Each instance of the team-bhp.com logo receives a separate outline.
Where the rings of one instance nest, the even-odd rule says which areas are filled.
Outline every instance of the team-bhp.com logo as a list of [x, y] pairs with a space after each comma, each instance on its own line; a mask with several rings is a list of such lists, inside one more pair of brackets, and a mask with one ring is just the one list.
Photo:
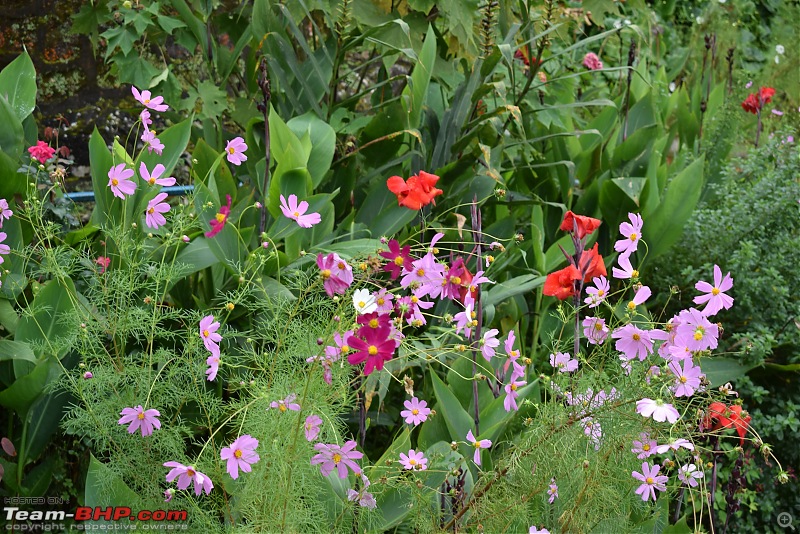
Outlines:
[[[187, 522], [187, 510], [142, 510], [135, 512], [129, 507], [78, 507], [74, 514], [56, 510], [22, 510], [17, 507], [4, 507], [7, 530], [19, 530], [23, 531], [38, 530], [32, 523], [39, 522], [63, 522], [69, 520], [83, 523], [70, 525], [70, 530], [94, 530], [91, 522], [104, 521], [111, 521], [148, 522], [152, 523], [142, 525], [142, 530], [158, 530], [166, 527], [168, 523]], [[8, 528], [9, 525], [17, 525], [22, 528]], [[168, 529], [173, 530], [177, 525], [169, 525]], [[60, 528], [54, 530], [65, 530], [63, 524]], [[127, 529], [135, 530], [134, 524]]]

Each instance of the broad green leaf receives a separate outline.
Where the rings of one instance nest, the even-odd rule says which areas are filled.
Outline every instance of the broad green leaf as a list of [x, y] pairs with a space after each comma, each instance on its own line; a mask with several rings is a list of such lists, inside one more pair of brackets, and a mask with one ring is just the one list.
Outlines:
[[636, 177], [621, 177], [619, 178], [615, 178], [611, 180], [623, 193], [638, 206], [641, 206], [640, 202], [641, 194], [646, 183], [646, 178]]
[[50, 364], [49, 360], [43, 360], [38, 362], [31, 372], [18, 378], [7, 388], [0, 393], [0, 404], [15, 411], [21, 420], [26, 420], [29, 409], [42, 393], [47, 382], [50, 371]]
[[421, 51], [410, 77], [410, 84], [406, 86], [403, 92], [407, 106], [407, 128], [419, 129], [422, 110], [425, 104], [436, 58], [436, 36], [433, 27], [429, 25]]
[[19, 318], [10, 301], [5, 299], [0, 299], [0, 324], [7, 331], [13, 335], [15, 333]]
[[17, 119], [21, 122], [34, 110], [37, 90], [36, 83], [36, 74], [34, 66], [26, 50], [0, 72], [0, 97], [6, 98]]
[[[158, 137], [165, 146], [161, 155], [145, 150], [141, 156], [140, 161], [144, 162], [151, 173], [155, 166], [159, 163], [165, 166], [165, 177], [171, 175], [181, 156], [186, 150], [191, 134], [192, 118], [189, 118], [158, 133]], [[147, 184], [139, 183], [140, 187]], [[138, 175], [138, 167], [136, 170]]]
[[[90, 463], [86, 475], [84, 499], [84, 505], [91, 507], [129, 507], [136, 508], [140, 502], [139, 496], [129, 488], [119, 476], [105, 465], [100, 462], [90, 452]], [[92, 523], [98, 525], [112, 525], [111, 521], [101, 520]]]
[[15, 113], [9, 102], [4, 97], [0, 97], [0, 130], [0, 149], [12, 159], [15, 160], [21, 156], [23, 148], [24, 136], [22, 123]]
[[734, 381], [744, 375], [756, 366], [752, 365], [748, 366], [743, 365], [737, 360], [731, 358], [715, 357], [702, 357], [699, 361], [700, 366], [710, 383], [712, 388], [716, 388], [728, 382]]
[[285, 124], [300, 140], [307, 134], [311, 143], [311, 149], [307, 161], [307, 167], [314, 189], [320, 184], [330, 168], [335, 149], [336, 135], [332, 127], [312, 113], [309, 112], [301, 116], [293, 118]]
[[62, 281], [52, 280], [44, 285], [33, 300], [26, 315], [20, 318], [15, 336], [15, 341], [33, 343], [33, 349], [37, 357], [48, 356], [55, 356], [59, 358], [67, 351], [66, 346], [55, 352], [57, 346], [52, 343], [60, 337], [69, 336], [71, 332], [64, 322], [64, 316], [75, 313], [76, 303], [73, 299], [77, 293], [72, 279], [66, 279]]
[[495, 305], [510, 297], [532, 291], [540, 286], [544, 283], [546, 277], [527, 274], [518, 276], [504, 282], [498, 283], [491, 286], [484, 292], [481, 301], [484, 306]]
[[676, 176], [670, 182], [662, 201], [654, 211], [643, 216], [644, 223], [643, 230], [643, 237], [647, 243], [649, 252], [647, 257], [648, 261], [657, 257], [665, 252], [680, 239], [684, 227], [692, 213], [701, 195], [703, 183], [704, 156], [701, 156]]
[[115, 197], [108, 186], [108, 173], [113, 165], [113, 158], [105, 142], [95, 127], [89, 142], [89, 156], [95, 204], [91, 219], [92, 223], [101, 228], [105, 228], [108, 222], [121, 219], [122, 205], [119, 201], [113, 202]]

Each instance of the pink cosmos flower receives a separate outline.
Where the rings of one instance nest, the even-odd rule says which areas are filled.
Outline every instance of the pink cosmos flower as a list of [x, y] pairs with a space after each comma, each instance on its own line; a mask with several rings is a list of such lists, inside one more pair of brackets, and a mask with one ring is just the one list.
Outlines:
[[427, 407], [426, 401], [420, 400], [416, 397], [412, 397], [412, 399], [404, 401], [404, 405], [406, 409], [400, 412], [400, 416], [404, 418], [407, 424], [412, 424], [416, 426], [427, 420], [432, 410]]
[[286, 412], [287, 410], [296, 411], [301, 411], [301, 407], [298, 403], [294, 402], [297, 396], [296, 394], [290, 394], [283, 399], [276, 401], [272, 401], [270, 404], [270, 408], [277, 409], [282, 413]]
[[660, 445], [656, 448], [656, 453], [663, 454], [670, 450], [676, 451], [681, 448], [684, 448], [691, 451], [695, 451], [695, 446], [691, 442], [684, 438], [679, 438], [674, 441], [668, 444]]
[[280, 195], [281, 209], [284, 215], [288, 218], [296, 221], [299, 226], [305, 228], [310, 228], [322, 221], [320, 213], [313, 213], [305, 214], [309, 206], [308, 202], [304, 200], [298, 204], [296, 195], [290, 193], [288, 200], [282, 195]]
[[472, 328], [477, 325], [477, 321], [475, 320], [476, 314], [473, 310], [474, 302], [469, 300], [466, 305], [464, 311], [458, 313], [453, 317], [456, 324], [456, 328], [455, 332], [458, 334], [463, 328], [465, 337], [471, 337]]
[[577, 371], [579, 363], [577, 359], [572, 359], [569, 353], [562, 353], [558, 352], [554, 354], [550, 353], [550, 365], [556, 369], [561, 373], [567, 373]]
[[653, 342], [647, 331], [640, 329], [632, 324], [628, 324], [623, 327], [616, 329], [612, 334], [612, 338], [618, 339], [615, 345], [616, 350], [623, 352], [629, 360], [639, 357], [640, 361], [644, 361], [648, 354], [652, 352], [652, 348]]
[[404, 271], [404, 275], [401, 280], [401, 287], [406, 288], [412, 287], [416, 296], [421, 297], [428, 295], [435, 298], [440, 294], [444, 285], [446, 285], [445, 266], [438, 262], [433, 252], [434, 245], [445, 235], [442, 233], [437, 233], [433, 238], [427, 254], [421, 258], [412, 262], [411, 270]]
[[674, 424], [680, 417], [679, 412], [674, 408], [672, 404], [666, 403], [660, 399], [654, 400], [649, 398], [645, 398], [637, 402], [636, 412], [645, 417], [652, 417], [655, 421], [662, 422], [668, 421], [670, 424]]
[[172, 488], [168, 488], [164, 493], [164, 498], [165, 496], [164, 502], [166, 502], [167, 503], [171, 501], [174, 495], [174, 489]]
[[694, 351], [713, 349], [718, 346], [719, 329], [718, 325], [710, 322], [703, 313], [693, 308], [682, 311], [679, 315], [680, 322], [677, 327], [675, 345], [685, 346]]
[[350, 351], [350, 348], [345, 341], [354, 334], [352, 330], [348, 330], [344, 334], [334, 333], [333, 340], [335, 345], [325, 347], [324, 352], [330, 362], [338, 361], [342, 356], [346, 356]]
[[596, 286], [587, 287], [586, 292], [589, 296], [583, 301], [590, 306], [587, 307], [594, 308], [604, 301], [610, 290], [610, 284], [605, 276], [594, 277], [592, 281]]
[[547, 491], [548, 496], [548, 500], [549, 504], [553, 504], [556, 498], [558, 498], [558, 488], [553, 477]]
[[161, 424], [158, 418], [160, 415], [159, 411], [154, 409], [145, 410], [139, 405], [133, 408], [124, 408], [121, 412], [122, 417], [118, 420], [118, 425], [129, 424], [128, 433], [133, 433], [137, 430], [141, 430], [142, 436], [148, 436], [152, 434], [154, 429], [161, 429]]
[[637, 459], [645, 459], [656, 453], [657, 441], [650, 438], [649, 434], [642, 432], [640, 436], [639, 440], [634, 440], [633, 443], [632, 453], [637, 454]]
[[153, 123], [150, 112], [146, 109], [141, 111], [140, 115], [140, 119], [142, 123], [142, 124], [145, 128], [146, 129]]
[[607, 337], [609, 330], [605, 322], [605, 319], [597, 317], [586, 317], [582, 323], [584, 328], [583, 333], [587, 340], [591, 344], [602, 344]]
[[641, 286], [636, 291], [633, 300], [628, 303], [627, 307], [630, 312], [634, 312], [637, 306], [642, 304], [652, 295], [650, 288], [647, 286]]
[[514, 411], [518, 410], [518, 406], [516, 400], [519, 394], [518, 389], [527, 384], [527, 381], [521, 380], [517, 380], [517, 378], [522, 378], [525, 374], [519, 374], [515, 371], [511, 375], [509, 383], [504, 386], [506, 396], [504, 399], [504, 408], [506, 412]]
[[208, 315], [201, 320], [199, 325], [200, 335], [206, 349], [214, 355], [219, 356], [220, 352], [220, 349], [217, 343], [222, 340], [222, 336], [216, 332], [220, 327], [220, 323], [214, 321], [214, 315]]
[[89, 371], [88, 371], [83, 374], [83, 378], [86, 380], [93, 378], [93, 373]]
[[162, 201], [168, 197], [167, 193], [158, 193], [153, 199], [149, 201], [146, 212], [145, 222], [148, 227], [156, 229], [166, 224], [166, 219], [163, 214], [170, 211], [170, 205]]
[[2, 228], [4, 220], [10, 219], [13, 214], [13, 210], [9, 209], [9, 205], [6, 199], [2, 198], [0, 201], [0, 228]]
[[209, 367], [205, 372], [208, 376], [206, 381], [211, 381], [215, 380], [219, 370], [219, 366], [221, 361], [219, 354], [211, 354], [207, 359], [206, 363]]
[[110, 265], [111, 261], [111, 257], [98, 256], [95, 261], [100, 267], [100, 274], [103, 274]]
[[489, 449], [492, 445], [492, 441], [487, 439], [481, 440], [476, 440], [471, 430], [469, 430], [466, 438], [468, 443], [475, 448], [473, 459], [474, 463], [479, 466], [481, 465], [481, 461], [480, 452], [481, 449]]
[[530, 526], [528, 533], [529, 534], [550, 534], [549, 530], [545, 528], [539, 529], [535, 526]]
[[629, 255], [623, 254], [618, 257], [618, 263], [622, 269], [615, 267], [612, 268], [612, 277], [619, 279], [625, 279], [638, 278], [639, 274], [638, 270], [634, 269], [631, 264]]
[[374, 295], [375, 301], [377, 307], [376, 310], [378, 314], [387, 314], [391, 313], [394, 309], [394, 302], [393, 304], [394, 295], [386, 290], [385, 288], [381, 288], [378, 292], [372, 294]]
[[699, 485], [698, 480], [704, 479], [704, 473], [698, 470], [697, 466], [693, 463], [691, 463], [680, 467], [678, 473], [678, 477], [681, 482], [691, 487], [696, 487]]
[[159, 163], [154, 168], [152, 174], [148, 171], [145, 163], [141, 162], [139, 169], [139, 173], [142, 179], [150, 185], [171, 186], [176, 183], [176, 179], [173, 177], [168, 177], [162, 178], [161, 176], [166, 170], [164, 165]]
[[304, 430], [306, 439], [310, 442], [315, 440], [318, 436], [321, 430], [321, 426], [324, 421], [317, 415], [311, 415], [306, 418], [304, 425]]
[[347, 494], [348, 501], [357, 501], [360, 506], [370, 509], [374, 509], [378, 506], [374, 496], [366, 490], [370, 486], [370, 482], [363, 472], [361, 473], [362, 487], [360, 491], [357, 491], [353, 489], [348, 489]]
[[247, 156], [244, 153], [248, 148], [242, 137], [237, 137], [227, 142], [226, 147], [225, 146], [226, 157], [229, 162], [235, 165], [241, 165], [241, 163], [247, 160]]
[[392, 280], [398, 278], [403, 270], [411, 271], [412, 267], [412, 260], [410, 254], [410, 244], [401, 248], [397, 240], [392, 239], [388, 243], [389, 251], [379, 252], [379, 255], [390, 261], [384, 265], [383, 269], [389, 272]]
[[145, 90], [140, 93], [136, 87], [132, 86], [132, 92], [135, 99], [148, 108], [158, 112], [164, 112], [170, 107], [163, 103], [163, 96], [152, 97], [150, 90]]
[[37, 141], [37, 144], [28, 148], [28, 152], [30, 153], [31, 157], [37, 160], [43, 164], [48, 160], [54, 156], [56, 150], [49, 146], [46, 142], [42, 141]]
[[729, 271], [723, 279], [721, 270], [718, 265], [714, 265], [714, 282], [713, 286], [707, 282], [701, 281], [696, 283], [695, 288], [700, 291], [707, 294], [694, 297], [694, 304], [706, 304], [702, 311], [703, 315], [708, 316], [714, 315], [722, 309], [730, 309], [733, 305], [734, 299], [724, 293], [732, 288], [733, 282]]
[[500, 342], [496, 337], [499, 332], [499, 329], [491, 329], [485, 332], [480, 342], [481, 348], [481, 352], [486, 361], [490, 361], [495, 354], [495, 348], [499, 346]]
[[601, 424], [590, 417], [582, 419], [581, 423], [584, 429], [584, 434], [589, 437], [594, 446], [595, 450], [599, 450], [603, 434]]
[[415, 326], [419, 326], [427, 324], [427, 320], [422, 312], [423, 309], [427, 310], [434, 306], [434, 302], [422, 300], [415, 295], [399, 297], [396, 302], [399, 315], [404, 318], [409, 325]]
[[255, 451], [258, 446], [258, 440], [249, 435], [241, 435], [228, 447], [221, 448], [221, 459], [227, 461], [227, 470], [232, 479], [237, 479], [239, 475], [239, 468], [244, 472], [251, 472], [252, 468], [251, 465], [259, 461], [260, 457]]
[[162, 155], [165, 146], [156, 135], [156, 130], [145, 130], [141, 136], [141, 140], [147, 147], [149, 153], [155, 152], [159, 155]]
[[129, 179], [134, 175], [133, 169], [127, 169], [125, 163], [120, 163], [110, 169], [108, 173], [109, 179], [108, 185], [111, 189], [114, 196], [124, 200], [126, 195], [132, 195], [136, 188], [136, 184]]
[[320, 253], [317, 257], [317, 264], [321, 272], [320, 274], [323, 280], [323, 286], [330, 297], [333, 297], [334, 293], [344, 294], [353, 282], [352, 267], [335, 253], [329, 253], [326, 257]]
[[421, 451], [417, 453], [414, 449], [410, 449], [407, 455], [403, 453], [399, 454], [400, 464], [407, 470], [426, 470], [428, 460]]
[[232, 200], [230, 195], [226, 195], [227, 205], [220, 207], [220, 211], [215, 216], [215, 218], [208, 222], [212, 229], [204, 234], [207, 238], [211, 238], [217, 235], [222, 230], [230, 215]]
[[364, 374], [366, 376], [370, 374], [375, 370], [382, 371], [385, 362], [390, 360], [394, 353], [396, 346], [394, 339], [389, 337], [390, 329], [385, 327], [364, 329], [363, 326], [359, 331], [360, 337], [352, 336], [347, 339], [347, 344], [355, 350], [353, 353], [349, 354], [347, 360], [350, 365], [357, 365], [365, 361]]
[[643, 223], [641, 215], [633, 213], [628, 214], [630, 222], [625, 222], [621, 223], [619, 229], [624, 238], [615, 242], [614, 249], [622, 254], [628, 256], [637, 250], [641, 236]]
[[589, 51], [584, 57], [582, 62], [585, 67], [590, 70], [599, 70], [603, 68], [603, 63], [595, 53]]
[[361, 474], [361, 469], [355, 461], [363, 457], [363, 453], [353, 449], [357, 446], [356, 441], [350, 440], [341, 447], [336, 444], [326, 444], [318, 443], [313, 447], [319, 453], [311, 458], [311, 465], [320, 465], [320, 471], [323, 476], [328, 476], [335, 468], [340, 479], [347, 479], [348, 467], [356, 474]]
[[171, 461], [163, 464], [163, 466], [172, 468], [166, 476], [167, 483], [178, 477], [177, 486], [179, 490], [184, 490], [188, 488], [190, 484], [194, 483], [194, 491], [198, 497], [203, 490], [208, 496], [213, 488], [213, 484], [209, 477], [198, 471], [192, 466], [187, 466], [177, 462]]
[[636, 479], [643, 482], [635, 492], [635, 493], [641, 496], [643, 501], [648, 501], [649, 499], [656, 500], [655, 490], [662, 491], [666, 491], [666, 483], [670, 477], [663, 475], [658, 475], [660, 467], [657, 463], [651, 467], [646, 461], [642, 465], [642, 473], [636, 472], [632, 472], [632, 476]]
[[675, 360], [669, 363], [669, 369], [676, 377], [675, 383], [673, 387], [676, 397], [684, 396], [689, 397], [699, 388], [703, 374], [700, 367], [695, 365], [691, 359], [687, 359], [683, 360], [683, 367], [681, 367], [681, 362]]

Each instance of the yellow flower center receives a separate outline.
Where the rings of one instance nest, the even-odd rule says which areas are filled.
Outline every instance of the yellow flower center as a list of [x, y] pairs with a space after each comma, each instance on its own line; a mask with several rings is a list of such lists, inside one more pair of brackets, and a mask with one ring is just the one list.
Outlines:
[[451, 282], [456, 285], [460, 285], [462, 282], [461, 278], [458, 276], [455, 276], [451, 277]]
[[144, 103], [145, 105], [149, 104], [151, 100], [149, 99], [144, 99]]
[[704, 328], [700, 327], [698, 327], [695, 331], [693, 338], [698, 341], [702, 339], [704, 335]]
[[632, 339], [635, 341], [639, 341], [640, 339], [640, 335], [638, 333], [634, 333], [636, 334], [633, 334]]
[[397, 266], [403, 266], [404, 264], [404, 258], [401, 256], [397, 256], [394, 260], [394, 264]]
[[296, 211], [292, 213], [294, 217], [299, 217], [300, 215], [300, 213]]
[[341, 460], [342, 457], [341, 456], [339, 453], [335, 453], [332, 458], [335, 464], [338, 464]]
[[596, 323], [595, 324], [595, 329], [599, 331], [602, 330], [603, 326], [602, 323], [598, 322]]
[[368, 348], [368, 354], [372, 356], [376, 355], [378, 352], [377, 346], [371, 345]]
[[144, 420], [145, 418], [145, 414], [142, 412], [143, 413], [139, 413], [137, 416], [139, 420]]
[[602, 289], [599, 289], [597, 292], [598, 297], [602, 297], [605, 293], [606, 292]]
[[328, 269], [324, 269], [326, 270], [322, 270], [321, 274], [322, 278], [327, 280], [331, 275], [331, 271]]
[[639, 271], [634, 269], [633, 271], [632, 269], [632, 277], [634, 278], [638, 278], [639, 276]]
[[413, 466], [417, 464], [417, 461], [415, 459], [411, 458], [408, 461], [409, 464]]
[[371, 328], [377, 328], [379, 325], [379, 323], [377, 319], [373, 318], [368, 323]]
[[477, 449], [481, 448], [480, 443], [481, 442], [476, 441], [472, 443], [473, 447]]
[[419, 299], [416, 296], [412, 295], [411, 297], [411, 301], [414, 305], [415, 304], [417, 303]]
[[287, 409], [286, 405], [284, 403], [280, 403], [279, 405], [279, 409], [281, 412], [285, 412]]
[[419, 414], [419, 410], [415, 408], [416, 409], [412, 409], [411, 412], [413, 415], [417, 415]]
[[385, 304], [385, 299], [383, 298], [378, 298], [376, 302], [379, 306], [381, 306]]
[[642, 446], [642, 450], [646, 452], [650, 450], [650, 448], [651, 448], [649, 444], [645, 444]]
[[217, 213], [215, 216], [215, 218], [219, 223], [223, 223], [225, 221], [226, 217], [225, 215], [221, 213]]
[[237, 458], [241, 458], [243, 454], [242, 451], [237, 449], [234, 453], [234, 456]]
[[346, 266], [344, 262], [339, 262], [337, 265], [337, 266], [340, 270], [344, 270]]
[[152, 177], [148, 180], [148, 182], [150, 185], [154, 185], [156, 181], [156, 179]]
[[636, 308], [636, 304], [632, 301], [631, 301], [627, 304], [627, 308], [632, 311]]
[[367, 304], [363, 301], [359, 301], [358, 304], [358, 305], [360, 308], [364, 308], [366, 305]]
[[687, 381], [687, 377], [682, 375], [679, 379], [680, 382], [685, 384]]
[[513, 391], [516, 391], [517, 389], [517, 385], [513, 383], [510, 385], [510, 389]]
[[196, 473], [195, 472], [194, 470], [190, 468], [189, 470], [188, 468], [186, 474], [190, 477], [194, 477]]
[[210, 334], [208, 330], [203, 330], [202, 335], [203, 333], [203, 337], [209, 337]]
[[156, 210], [152, 207], [151, 207], [146, 211], [150, 214], [153, 214], [155, 211]]
[[417, 276], [421, 277], [425, 275], [425, 270], [421, 268], [420, 267], [417, 271]]
[[718, 295], [720, 293], [720, 289], [714, 287], [711, 292], [714, 296]]
[[345, 344], [341, 346], [340, 351], [342, 354], [346, 354], [350, 350], [349, 346]]
[[235, 149], [233, 147], [229, 147], [228, 150], [229, 154], [233, 155], [235, 153]]
[[119, 183], [119, 182], [116, 178], [112, 178], [111, 182], [113, 186], [117, 186]]
[[638, 237], [639, 236], [635, 233], [632, 233], [630, 236], [630, 240], [632, 241], [636, 241], [636, 240]]
[[646, 483], [650, 485], [654, 484], [654, 479], [651, 477], [647, 477], [646, 479]]

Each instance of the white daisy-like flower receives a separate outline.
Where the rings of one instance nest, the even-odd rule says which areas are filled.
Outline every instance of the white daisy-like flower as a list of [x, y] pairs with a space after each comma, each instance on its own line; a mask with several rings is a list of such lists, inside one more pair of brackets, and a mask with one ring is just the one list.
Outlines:
[[375, 312], [377, 309], [377, 304], [375, 296], [370, 293], [368, 289], [357, 289], [353, 295], [353, 304], [358, 314], [365, 314]]

